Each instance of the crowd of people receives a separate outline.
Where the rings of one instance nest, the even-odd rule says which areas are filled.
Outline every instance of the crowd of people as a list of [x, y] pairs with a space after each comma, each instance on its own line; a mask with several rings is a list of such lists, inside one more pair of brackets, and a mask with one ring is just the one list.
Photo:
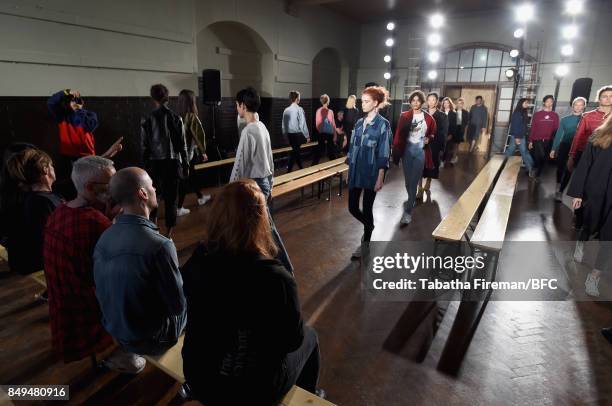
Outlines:
[[[152, 113], [142, 124], [141, 136], [144, 168], [129, 167], [116, 171], [111, 158], [122, 150], [121, 137], [103, 155], [96, 155], [93, 133], [97, 125], [96, 113], [85, 110], [79, 91], [61, 90], [49, 99], [49, 110], [57, 120], [60, 137], [60, 166], [71, 175], [58, 195], [54, 162], [47, 153], [30, 144], [15, 144], [7, 151], [2, 198], [3, 218], [9, 220], [7, 245], [10, 269], [26, 274], [44, 269], [48, 292], [39, 295], [48, 301], [53, 348], [66, 363], [117, 347], [102, 364], [121, 373], [140, 373], [146, 364], [143, 355], [163, 354], [185, 333], [183, 352], [185, 377], [191, 395], [206, 404], [248, 403], [267, 404], [278, 402], [294, 383], [312, 392], [322, 394], [317, 386], [320, 362], [317, 333], [302, 320], [293, 267], [268, 208], [275, 174], [270, 135], [257, 113], [262, 100], [251, 86], [238, 92], [235, 99], [240, 137], [229, 182], [211, 200], [202, 240], [190, 259], [181, 268], [172, 236], [177, 216], [189, 213], [183, 206], [186, 193], [195, 192], [200, 206], [211, 198], [202, 194], [193, 175], [195, 165], [207, 160], [205, 135], [192, 90], [179, 93], [178, 113], [169, 108], [169, 90], [160, 83], [151, 87]], [[361, 111], [357, 109], [355, 94], [348, 97], [345, 109], [333, 114], [328, 95], [322, 95], [314, 119], [320, 145], [312, 164], [326, 152], [330, 160], [346, 152], [350, 214], [363, 225], [362, 243], [351, 257], [360, 258], [375, 229], [373, 210], [376, 195], [383, 187], [390, 162], [402, 165], [407, 195], [400, 226], [411, 223], [416, 201], [431, 193], [431, 181], [438, 178], [441, 169], [458, 163], [458, 145], [466, 140], [473, 151], [488, 125], [488, 112], [479, 95], [469, 112], [463, 107], [466, 101], [415, 91], [408, 97], [409, 109], [401, 113], [395, 131], [384, 113], [390, 101], [386, 88], [372, 84], [361, 92]], [[568, 186], [580, 233], [573, 258], [581, 262], [585, 241], [597, 237], [602, 245], [594, 268], [585, 281], [586, 294], [597, 297], [599, 280], [611, 264], [606, 243], [612, 240], [612, 118], [612, 85], [597, 91], [598, 109], [585, 113], [586, 99], [572, 100], [572, 113], [560, 120], [552, 108], [553, 96], [544, 96], [542, 109], [529, 117], [529, 99], [520, 99], [511, 117], [511, 142], [505, 153], [512, 155], [518, 147], [530, 177], [537, 181], [550, 158], [557, 161], [556, 201]], [[287, 170], [302, 166], [300, 146], [311, 139], [299, 92], [292, 91], [282, 119], [282, 131], [292, 145]], [[158, 195], [164, 200], [166, 230], [162, 233], [157, 223]], [[9, 186], [20, 193], [5, 193]]]

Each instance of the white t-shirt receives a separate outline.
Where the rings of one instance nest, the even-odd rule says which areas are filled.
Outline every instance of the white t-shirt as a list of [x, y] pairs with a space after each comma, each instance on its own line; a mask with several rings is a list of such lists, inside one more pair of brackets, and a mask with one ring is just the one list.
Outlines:
[[413, 144], [424, 144], [424, 140], [427, 130], [427, 125], [425, 121], [425, 117], [423, 112], [414, 114], [412, 120], [410, 133], [409, 138], [409, 142]]

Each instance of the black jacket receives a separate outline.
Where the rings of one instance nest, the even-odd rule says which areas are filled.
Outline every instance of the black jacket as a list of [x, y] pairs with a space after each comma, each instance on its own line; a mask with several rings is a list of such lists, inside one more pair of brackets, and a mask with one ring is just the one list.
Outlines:
[[170, 159], [177, 160], [184, 164], [188, 164], [187, 148], [185, 136], [185, 132], [181, 117], [169, 109], [166, 105], [162, 105], [151, 114], [141, 125], [141, 143], [143, 154], [143, 160], [146, 164], [151, 160], [161, 160]]
[[[259, 405], [274, 404], [289, 390], [285, 357], [300, 347], [304, 336], [303, 325], [295, 280], [278, 261], [252, 255], [236, 256], [220, 253], [211, 253], [201, 244], [183, 268], [184, 290], [187, 302], [188, 313], [185, 337], [182, 353], [184, 374], [196, 398], [207, 405], [255, 404]], [[247, 396], [248, 402], [244, 402], [241, 396]]]

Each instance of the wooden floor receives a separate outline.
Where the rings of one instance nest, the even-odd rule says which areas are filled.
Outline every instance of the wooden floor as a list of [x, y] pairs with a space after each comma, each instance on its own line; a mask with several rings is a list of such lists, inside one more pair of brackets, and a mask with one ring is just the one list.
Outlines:
[[[473, 319], [477, 311], [474, 305], [455, 302], [424, 303], [374, 302], [362, 300], [358, 263], [350, 262], [350, 255], [358, 245], [362, 232], [361, 227], [348, 213], [346, 196], [339, 198], [334, 194], [331, 202], [308, 198], [301, 202], [299, 191], [275, 201], [275, 220], [295, 267], [304, 318], [318, 330], [322, 354], [322, 372], [320, 384], [326, 391], [330, 400], [338, 405], [543, 405], [612, 404], [612, 347], [600, 336], [599, 329], [612, 324], [612, 307], [606, 303], [563, 301], [519, 302], [489, 302], [473, 336], [466, 332], [464, 321]], [[176, 394], [178, 386], [169, 376], [151, 366], [135, 378], [108, 372], [91, 373], [89, 360], [66, 365], [55, 361], [50, 349], [47, 307], [33, 302], [33, 295], [39, 288], [30, 279], [0, 272], [0, 384], [70, 384], [71, 404], [183, 404]], [[392, 168], [387, 183], [376, 199], [374, 240], [429, 241], [433, 230], [484, 163], [482, 157], [464, 155], [455, 167], [442, 169], [441, 179], [432, 183], [432, 200], [419, 205], [413, 213], [413, 223], [402, 229], [397, 226], [406, 197], [401, 169]], [[551, 165], [540, 184], [529, 183], [524, 174], [520, 174], [509, 224], [508, 239], [527, 241], [573, 240], [569, 202], [555, 204], [553, 200], [554, 169]], [[191, 215], [180, 218], [175, 238], [181, 263], [187, 259], [199, 238], [205, 208], [194, 208]]]

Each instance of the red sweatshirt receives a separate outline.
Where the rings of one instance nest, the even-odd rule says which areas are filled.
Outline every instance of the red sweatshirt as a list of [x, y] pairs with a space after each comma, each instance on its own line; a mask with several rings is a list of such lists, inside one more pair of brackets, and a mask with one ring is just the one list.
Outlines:
[[553, 139], [556, 132], [559, 126], [559, 117], [556, 112], [542, 110], [535, 113], [533, 117], [529, 134], [529, 142], [541, 140], [547, 141]]
[[595, 129], [603, 124], [604, 118], [604, 113], [598, 110], [593, 110], [583, 114], [575, 133], [569, 154], [573, 157], [576, 152], [583, 151], [587, 143], [589, 138], [593, 133]]

